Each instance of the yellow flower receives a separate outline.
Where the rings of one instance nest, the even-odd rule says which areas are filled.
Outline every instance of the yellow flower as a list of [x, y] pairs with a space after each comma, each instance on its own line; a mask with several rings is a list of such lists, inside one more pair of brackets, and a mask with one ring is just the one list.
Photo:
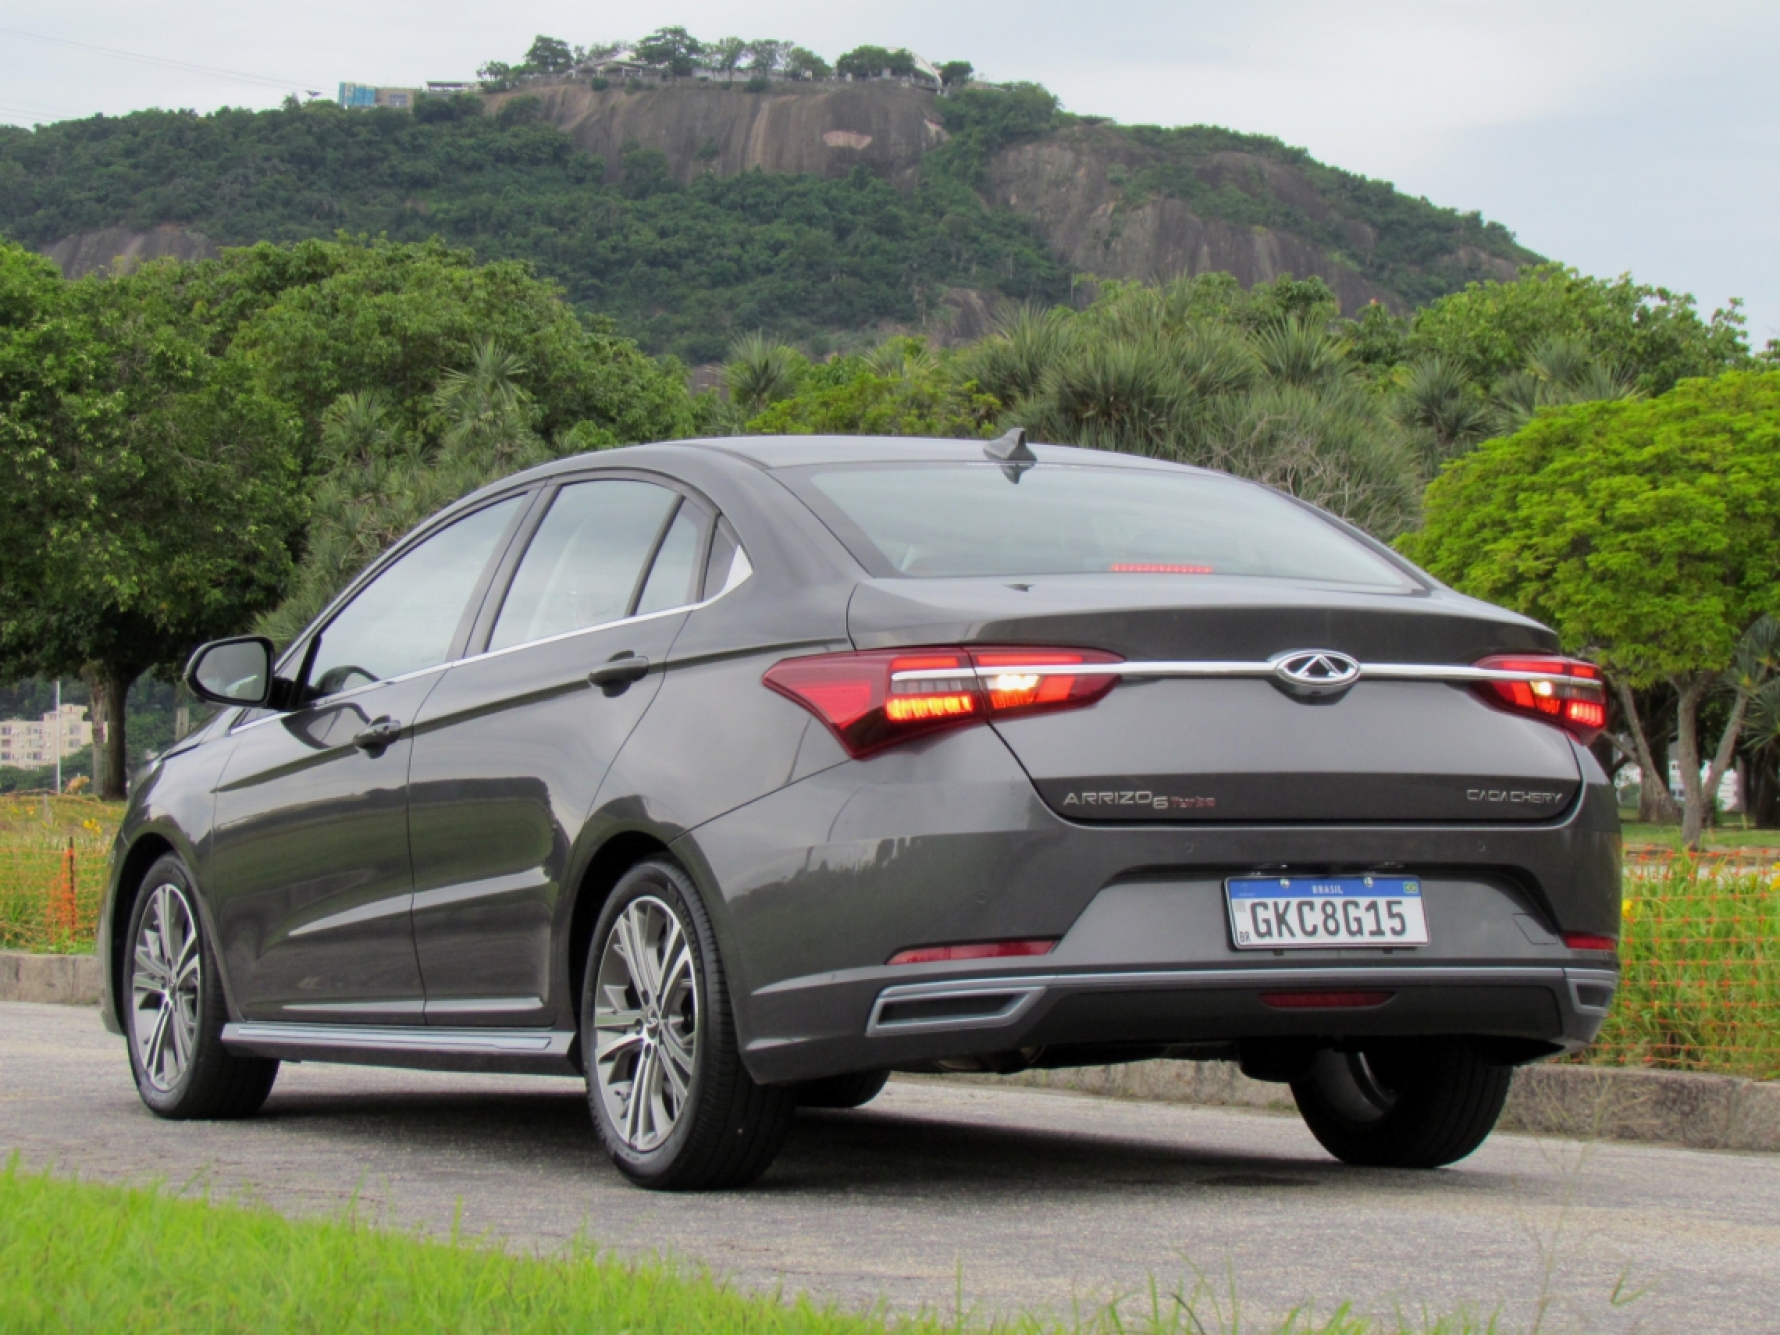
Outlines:
[[1636, 915], [1636, 904], [1634, 900], [1627, 898], [1622, 900], [1622, 919], [1626, 921], [1630, 921], [1634, 919]]

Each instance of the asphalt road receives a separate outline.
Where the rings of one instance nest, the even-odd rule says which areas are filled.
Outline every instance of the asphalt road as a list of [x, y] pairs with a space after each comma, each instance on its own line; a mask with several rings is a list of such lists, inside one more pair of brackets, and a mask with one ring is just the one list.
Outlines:
[[623, 1253], [663, 1253], [706, 1265], [742, 1286], [779, 1286], [850, 1307], [955, 1310], [958, 1292], [978, 1319], [1022, 1309], [1067, 1313], [1145, 1291], [1153, 1274], [1166, 1293], [1205, 1273], [1226, 1295], [1232, 1278], [1247, 1322], [1311, 1300], [1321, 1312], [1342, 1298], [1375, 1314], [1501, 1310], [1510, 1329], [1524, 1329], [1544, 1294], [1547, 1330], [1756, 1331], [1780, 1329], [1780, 1157], [1497, 1136], [1462, 1166], [1434, 1173], [1349, 1170], [1330, 1161], [1293, 1116], [1119, 1102], [1057, 1092], [900, 1080], [863, 1111], [803, 1114], [783, 1155], [758, 1186], [743, 1193], [660, 1196], [628, 1187], [597, 1150], [578, 1082], [287, 1064], [262, 1116], [239, 1124], [167, 1123], [138, 1104], [122, 1046], [88, 1009], [0, 1003], [0, 1153], [76, 1175], [249, 1195], [294, 1215], [337, 1212], [356, 1191], [362, 1212], [390, 1225], [445, 1232], [461, 1202], [464, 1226], [525, 1248], [552, 1248], [580, 1232]]

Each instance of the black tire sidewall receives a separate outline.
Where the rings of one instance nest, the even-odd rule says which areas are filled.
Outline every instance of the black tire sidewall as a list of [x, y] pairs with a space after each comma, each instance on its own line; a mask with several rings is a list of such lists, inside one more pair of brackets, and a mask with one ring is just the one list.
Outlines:
[[[615, 1164], [631, 1179], [646, 1184], [673, 1177], [689, 1141], [700, 1126], [718, 1037], [727, 1027], [714, 1008], [723, 1005], [722, 991], [711, 975], [716, 946], [701, 906], [691, 902], [693, 891], [680, 870], [657, 858], [630, 869], [613, 889], [597, 921], [587, 958], [581, 1005], [581, 1027], [589, 1106], [602, 1143]], [[600, 1092], [594, 1053], [593, 1007], [601, 957], [618, 916], [632, 903], [647, 896], [669, 905], [693, 952], [697, 1020], [694, 1070], [682, 1112], [667, 1140], [652, 1150], [639, 1151], [627, 1144], [611, 1122]]]
[[1334, 1156], [1351, 1165], [1373, 1167], [1430, 1168], [1445, 1166], [1471, 1154], [1491, 1131], [1505, 1101], [1509, 1070], [1483, 1061], [1463, 1039], [1425, 1039], [1414, 1043], [1410, 1057], [1415, 1073], [1392, 1105], [1375, 1120], [1359, 1124], [1332, 1105], [1313, 1074], [1291, 1083], [1292, 1092], [1305, 1122], [1318, 1141]]

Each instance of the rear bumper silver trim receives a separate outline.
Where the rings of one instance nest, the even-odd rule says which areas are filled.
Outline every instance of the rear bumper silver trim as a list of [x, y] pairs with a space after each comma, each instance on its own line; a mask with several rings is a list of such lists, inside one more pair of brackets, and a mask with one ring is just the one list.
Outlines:
[[566, 1056], [575, 1037], [574, 1032], [533, 1029], [450, 1029], [439, 1027], [418, 1028], [362, 1025], [333, 1025], [251, 1021], [225, 1024], [222, 1034], [224, 1044], [324, 1051], [497, 1056]]
[[[1608, 970], [1579, 970], [1561, 966], [1358, 966], [1127, 971], [964, 978], [889, 986], [878, 993], [865, 1028], [868, 1037], [885, 1037], [963, 1029], [1005, 1027], [1024, 1017], [1048, 991], [1213, 990], [1306, 987], [1377, 987], [1393, 989], [1417, 985], [1470, 984], [1542, 985], [1563, 993], [1580, 1011], [1577, 984], [1616, 986], [1618, 974]], [[900, 1020], [885, 1017], [885, 1009], [918, 1002], [991, 1000], [1002, 995], [1010, 999], [1005, 1007], [967, 1016]], [[1585, 1014], [1602, 1013], [1589, 1007]]]

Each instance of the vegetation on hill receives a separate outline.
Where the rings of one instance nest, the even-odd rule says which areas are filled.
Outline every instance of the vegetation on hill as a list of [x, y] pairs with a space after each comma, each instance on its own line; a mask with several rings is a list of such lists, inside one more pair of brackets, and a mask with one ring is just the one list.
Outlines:
[[193, 225], [222, 246], [327, 237], [341, 231], [417, 241], [437, 236], [489, 259], [524, 259], [560, 283], [577, 307], [609, 316], [647, 347], [698, 361], [717, 359], [736, 333], [761, 327], [818, 349], [824, 333], [920, 322], [923, 304], [945, 287], [966, 283], [1014, 299], [1061, 299], [1069, 281], [1028, 223], [950, 191], [906, 196], [863, 170], [841, 180], [756, 173], [680, 184], [659, 152], [631, 151], [610, 181], [603, 162], [575, 149], [566, 135], [538, 120], [538, 103], [521, 98], [489, 117], [475, 96], [422, 103], [419, 112], [349, 111], [321, 103], [264, 112], [224, 111], [207, 116], [157, 111], [0, 132], [0, 231], [32, 246], [107, 226], [145, 228], [168, 220]]
[[[871, 328], [921, 326], [944, 289], [969, 286], [993, 300], [1056, 302], [1068, 295], [1070, 278], [1030, 220], [982, 202], [989, 159], [1007, 145], [1100, 124], [1067, 114], [1037, 85], [970, 85], [967, 61], [941, 67], [945, 93], [933, 106], [950, 139], [922, 159], [918, 188], [906, 195], [863, 170], [841, 179], [756, 173], [676, 181], [660, 153], [633, 149], [614, 172], [543, 120], [541, 102], [521, 95], [490, 116], [476, 95], [423, 99], [413, 112], [289, 103], [273, 111], [144, 112], [0, 131], [0, 233], [34, 247], [105, 228], [183, 224], [223, 247], [354, 234], [417, 241], [436, 236], [490, 259], [523, 259], [560, 284], [579, 309], [605, 314], [650, 351], [671, 351], [693, 362], [717, 359], [736, 334], [761, 328], [819, 355]], [[1303, 237], [1414, 305], [1459, 288], [1470, 272], [1456, 256], [1465, 249], [1519, 264], [1536, 259], [1499, 226], [1401, 195], [1389, 186], [1326, 167], [1274, 140], [1212, 128], [1099, 127], [1134, 166], [1115, 168], [1127, 208], [1159, 196], [1180, 197], [1205, 219], [1276, 228]], [[678, 29], [665, 29], [641, 43], [667, 74], [690, 62], [735, 71], [816, 73], [820, 59], [785, 41], [703, 43]], [[489, 87], [517, 87], [529, 78], [571, 78], [591, 51], [541, 36], [520, 63], [502, 66]], [[867, 46], [840, 58], [847, 71], [914, 69], [908, 52]], [[1329, 208], [1277, 191], [1255, 164], [1277, 163], [1303, 175]]]

